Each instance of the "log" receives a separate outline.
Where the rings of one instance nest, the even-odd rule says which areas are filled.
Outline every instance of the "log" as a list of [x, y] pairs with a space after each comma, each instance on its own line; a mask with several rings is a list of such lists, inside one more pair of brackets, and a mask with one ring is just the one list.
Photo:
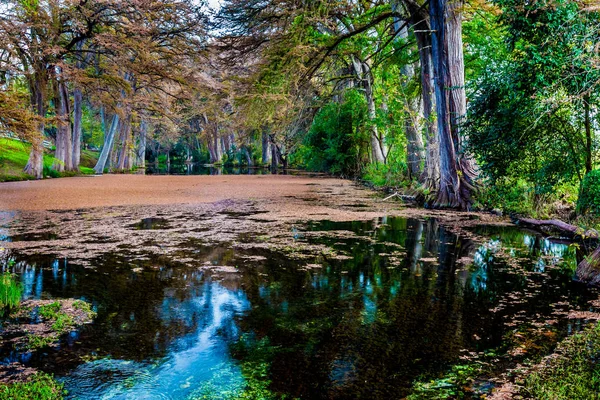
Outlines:
[[569, 238], [574, 239], [598, 239], [599, 235], [597, 231], [593, 230], [585, 230], [581, 228], [556, 219], [550, 220], [540, 220], [525, 218], [517, 220], [517, 225], [523, 226], [547, 233], [548, 230], [553, 231], [557, 231]]
[[584, 258], [579, 264], [576, 271], [578, 279], [583, 282], [593, 285], [600, 285], [600, 245], [592, 254]]

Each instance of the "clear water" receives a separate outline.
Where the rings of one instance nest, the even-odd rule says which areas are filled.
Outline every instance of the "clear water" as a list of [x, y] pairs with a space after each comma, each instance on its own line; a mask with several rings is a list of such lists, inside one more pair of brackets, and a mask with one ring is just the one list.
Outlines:
[[[410, 393], [416, 379], [440, 377], [466, 353], [506, 349], [511, 332], [556, 319], [549, 329], [559, 337], [581, 328], [583, 321], [567, 319], [563, 311], [573, 308], [589, 309], [588, 302], [598, 293], [572, 280], [577, 258], [576, 249], [511, 227], [480, 227], [475, 232], [486, 237], [483, 244], [453, 234], [434, 220], [384, 218], [376, 220], [339, 223], [323, 221], [297, 225], [289, 234], [298, 242], [325, 244], [336, 250], [318, 255], [292, 254], [290, 250], [271, 250], [251, 246], [244, 250], [226, 245], [216, 246], [190, 241], [181, 251], [197, 261], [194, 266], [175, 264], [163, 259], [143, 263], [129, 259], [126, 252], [96, 259], [91, 269], [45, 255], [24, 257], [16, 254], [12, 270], [19, 274], [25, 289], [24, 298], [80, 298], [91, 302], [98, 315], [94, 322], [63, 338], [59, 349], [46, 349], [33, 353], [19, 353], [5, 345], [0, 352], [3, 362], [18, 361], [54, 373], [65, 385], [71, 399], [143, 399], [240, 398], [244, 393], [259, 398], [351, 399], [358, 398], [383, 399], [400, 398]], [[242, 239], [249, 244], [259, 239], [248, 234]], [[197, 266], [206, 263], [212, 268]]]

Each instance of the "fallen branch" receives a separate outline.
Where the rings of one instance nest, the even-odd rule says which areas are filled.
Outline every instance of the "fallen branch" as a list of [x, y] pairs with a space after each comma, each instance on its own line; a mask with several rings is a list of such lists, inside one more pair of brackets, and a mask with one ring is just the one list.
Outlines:
[[382, 201], [386, 201], [394, 197], [399, 196], [399, 194], [400, 193], [396, 192], [395, 193], [383, 199]]
[[543, 233], [549, 233], [546, 231], [557, 231], [571, 239], [598, 239], [599, 235], [597, 231], [593, 230], [585, 230], [581, 228], [556, 219], [550, 220], [540, 220], [524, 218], [517, 220], [517, 225], [523, 226], [541, 231]]

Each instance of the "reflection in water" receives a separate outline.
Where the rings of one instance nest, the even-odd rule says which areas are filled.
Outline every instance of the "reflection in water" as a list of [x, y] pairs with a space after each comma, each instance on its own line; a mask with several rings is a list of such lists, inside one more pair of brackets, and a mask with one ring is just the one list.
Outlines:
[[313, 222], [289, 232], [299, 241], [327, 245], [336, 251], [303, 259], [291, 258], [284, 252], [248, 247], [243, 250], [190, 244], [189, 256], [205, 267], [146, 264], [128, 259], [125, 253], [95, 260], [93, 270], [46, 257], [17, 257], [12, 269], [20, 274], [27, 298], [70, 297], [90, 300], [98, 314], [96, 321], [62, 344], [62, 348], [24, 356], [4, 347], [1, 353], [5, 361], [19, 360], [59, 375], [73, 398], [187, 398], [192, 395], [209, 398], [238, 398], [244, 389], [305, 398], [397, 398], [407, 395], [417, 377], [436, 377], [459, 360], [464, 351], [481, 351], [505, 346], [506, 335], [517, 327], [551, 318], [558, 319], [557, 332], [564, 335], [572, 327], [566, 318], [553, 316], [558, 302], [570, 308], [586, 304], [592, 293], [571, 280], [575, 258], [573, 249], [515, 229], [480, 228], [478, 233], [491, 238], [481, 245], [453, 234], [433, 220], [386, 218], [370, 221], [348, 222]]

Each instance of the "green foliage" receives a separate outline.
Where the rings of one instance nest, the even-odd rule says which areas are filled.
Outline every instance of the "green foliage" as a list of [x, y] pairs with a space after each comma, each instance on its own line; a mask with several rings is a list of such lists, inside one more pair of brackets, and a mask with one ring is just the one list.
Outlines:
[[498, 178], [493, 184], [484, 186], [477, 194], [476, 199], [480, 208], [489, 209], [498, 208], [508, 213], [514, 213], [524, 215], [532, 215], [535, 209], [534, 198], [534, 190], [531, 184], [530, 184], [522, 178]]
[[[503, 10], [499, 15], [500, 28], [504, 33], [504, 46], [494, 37], [490, 38], [489, 53], [501, 55], [485, 68], [478, 68], [470, 88], [471, 96], [467, 128], [471, 149], [494, 186], [499, 178], [524, 179], [533, 188], [535, 196], [545, 196], [557, 191], [560, 186], [582, 178], [586, 158], [590, 154], [586, 146], [584, 123], [584, 104], [587, 100], [594, 105], [597, 100], [595, 87], [600, 81], [597, 58], [591, 43], [598, 43], [600, 19], [598, 12], [582, 11], [580, 3], [569, 0], [560, 0], [552, 3], [542, 2], [523, 3], [515, 0], [498, 0], [493, 2]], [[467, 31], [477, 27], [470, 24]], [[492, 42], [497, 51], [492, 51]]]
[[587, 173], [581, 184], [580, 192], [577, 204], [577, 210], [578, 214], [588, 214], [596, 216], [600, 216], [600, 170], [595, 170]]
[[581, 333], [573, 335], [560, 344], [556, 351], [556, 356], [548, 359], [543, 367], [527, 375], [524, 387], [524, 393], [529, 397], [541, 400], [597, 399], [600, 392], [600, 366], [598, 358], [600, 351], [600, 324], [595, 324]]
[[369, 164], [366, 168], [363, 179], [371, 183], [376, 187], [392, 187], [397, 188], [406, 186], [408, 183], [406, 179], [407, 175], [407, 165], [402, 159], [395, 162], [389, 162], [386, 164]]
[[63, 388], [63, 384], [59, 383], [50, 375], [42, 372], [38, 372], [25, 382], [20, 382], [9, 384], [0, 383], [0, 398], [8, 400], [61, 400], [66, 392]]
[[368, 147], [368, 134], [364, 130], [367, 110], [364, 98], [360, 93], [354, 90], [344, 92], [344, 101], [340, 103], [330, 103], [323, 107], [315, 117], [305, 140], [305, 151], [304, 160], [308, 169], [312, 170], [329, 172], [345, 176], [359, 176], [368, 160], [365, 151]]
[[0, 317], [7, 313], [12, 309], [16, 308], [20, 302], [22, 291], [22, 287], [20, 283], [16, 281], [15, 275], [5, 272], [0, 275]]

